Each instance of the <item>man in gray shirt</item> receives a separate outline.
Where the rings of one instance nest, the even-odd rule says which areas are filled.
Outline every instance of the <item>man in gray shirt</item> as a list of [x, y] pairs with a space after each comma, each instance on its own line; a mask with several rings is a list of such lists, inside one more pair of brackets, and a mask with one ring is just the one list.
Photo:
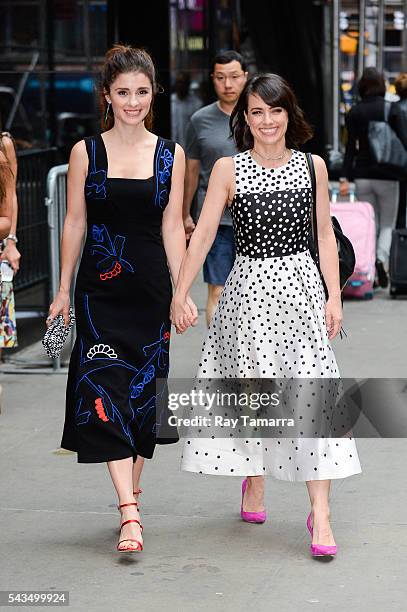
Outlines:
[[[246, 82], [248, 74], [242, 56], [235, 51], [227, 51], [218, 55], [214, 58], [211, 75], [218, 100], [194, 113], [191, 118], [186, 132], [185, 153], [187, 158], [184, 203], [184, 225], [187, 238], [191, 237], [195, 224], [190, 214], [191, 203], [197, 190], [197, 217], [199, 216], [205, 197], [210, 175], [214, 164], [219, 158], [236, 154], [237, 150], [230, 134], [229, 120], [234, 107]], [[206, 316], [208, 326], [216, 308], [220, 296], [235, 259], [235, 249], [232, 222], [230, 211], [226, 209], [221, 219], [217, 235], [204, 264], [204, 280], [208, 285], [208, 296]]]

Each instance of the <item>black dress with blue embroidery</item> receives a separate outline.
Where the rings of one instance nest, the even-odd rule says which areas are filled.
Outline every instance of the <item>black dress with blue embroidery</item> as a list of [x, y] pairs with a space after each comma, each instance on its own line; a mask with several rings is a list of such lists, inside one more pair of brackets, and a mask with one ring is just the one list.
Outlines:
[[170, 325], [169, 312], [172, 295], [171, 281], [161, 234], [162, 217], [170, 192], [175, 143], [158, 137], [154, 157], [154, 174], [148, 179], [108, 178], [107, 156], [103, 138], [99, 135], [85, 139], [89, 160], [88, 174], [85, 183], [85, 195], [87, 211], [87, 236], [76, 281], [75, 302], [77, 337], [71, 357], [67, 385], [65, 422], [61, 447], [78, 452], [78, 463], [102, 462], [140, 456], [151, 459], [156, 443], [169, 443], [178, 441], [177, 432], [166, 430], [162, 436], [167, 418], [167, 379], [169, 367]]

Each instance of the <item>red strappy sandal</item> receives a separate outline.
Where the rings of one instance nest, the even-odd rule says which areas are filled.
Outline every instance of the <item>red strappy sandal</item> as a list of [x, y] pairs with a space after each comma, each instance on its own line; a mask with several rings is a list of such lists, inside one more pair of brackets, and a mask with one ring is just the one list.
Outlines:
[[[139, 540], [132, 538], [126, 538], [119, 541], [117, 547], [118, 552], [130, 553], [139, 552], [143, 551], [143, 545]], [[141, 534], [143, 531], [143, 527], [140, 521], [136, 519], [129, 519], [120, 524], [120, 531], [125, 525], [133, 522], [138, 524], [140, 526]], [[121, 543], [126, 541], [136, 542], [137, 545], [133, 547], [129, 547], [121, 549], [119, 547]], [[132, 503], [127, 503], [119, 505], [118, 508], [121, 511], [122, 508], [130, 506], [136, 506], [138, 510], [138, 507], [137, 501]]]
[[[142, 493], [142, 489], [139, 488], [139, 489], [133, 491], [133, 495], [135, 496], [140, 494]], [[121, 528], [121, 521], [118, 527], [118, 532], [120, 532]], [[138, 510], [140, 510], [138, 503], [138, 500], [136, 501]], [[120, 511], [120, 507], [118, 506], [117, 507]]]

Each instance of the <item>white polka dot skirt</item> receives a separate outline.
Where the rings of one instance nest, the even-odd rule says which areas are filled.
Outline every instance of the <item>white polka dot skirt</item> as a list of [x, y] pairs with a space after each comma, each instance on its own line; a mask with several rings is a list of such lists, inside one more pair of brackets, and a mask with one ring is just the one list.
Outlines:
[[[265, 169], [258, 165], [248, 151], [235, 155], [236, 194], [231, 207], [236, 243], [237, 256], [214, 315], [203, 347], [197, 378], [339, 378], [339, 373], [335, 357], [326, 331], [324, 291], [318, 270], [307, 247], [310, 221], [311, 188], [303, 154], [294, 150], [288, 163], [277, 169]], [[355, 442], [352, 437], [291, 439], [215, 437], [185, 439], [180, 469], [199, 473], [243, 476], [270, 475], [283, 480], [300, 481], [342, 478], [362, 472]]]

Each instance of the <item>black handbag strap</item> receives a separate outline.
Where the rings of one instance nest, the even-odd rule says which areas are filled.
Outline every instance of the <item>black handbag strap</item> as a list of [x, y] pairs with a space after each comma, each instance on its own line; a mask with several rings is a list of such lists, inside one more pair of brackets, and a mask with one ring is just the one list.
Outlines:
[[384, 105], [384, 120], [387, 124], [388, 123], [390, 111], [391, 103], [385, 100]]
[[320, 259], [319, 257], [318, 234], [317, 218], [316, 207], [316, 199], [317, 194], [316, 181], [316, 176], [314, 164], [312, 157], [312, 154], [307, 152], [305, 155], [306, 159], [311, 182], [312, 193], [311, 216], [312, 217], [311, 222], [312, 234], [314, 245], [318, 268]]

